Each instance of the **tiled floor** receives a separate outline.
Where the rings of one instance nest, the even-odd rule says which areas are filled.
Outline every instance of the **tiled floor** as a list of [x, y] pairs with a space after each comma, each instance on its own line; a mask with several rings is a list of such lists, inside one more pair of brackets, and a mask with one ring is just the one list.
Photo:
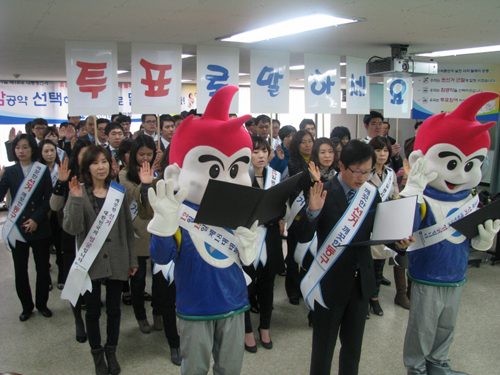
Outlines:
[[[68, 302], [60, 300], [60, 291], [55, 288], [50, 295], [49, 306], [55, 314], [49, 320], [36, 312], [27, 322], [21, 323], [18, 318], [21, 308], [15, 292], [12, 261], [11, 256], [2, 243], [0, 253], [1, 272], [0, 277], [0, 372], [16, 372], [24, 375], [71, 374], [93, 374], [94, 370], [88, 344], [80, 344], [75, 341], [73, 317]], [[455, 339], [450, 352], [452, 367], [473, 375], [487, 375], [500, 374], [500, 356], [498, 348], [500, 343], [500, 265], [492, 266], [484, 262], [480, 268], [470, 268], [468, 272], [469, 281], [464, 288]], [[272, 374], [301, 375], [308, 373], [311, 348], [311, 337], [312, 329], [307, 326], [307, 310], [304, 304], [297, 306], [289, 304], [284, 291], [284, 277], [276, 278], [275, 301], [271, 331], [274, 346], [271, 351], [259, 346], [256, 354], [245, 353], [242, 375]], [[402, 358], [402, 350], [408, 315], [407, 311], [393, 304], [395, 288], [382, 286], [380, 301], [385, 313], [383, 317], [374, 316], [367, 322], [359, 374], [372, 375], [405, 374]], [[170, 363], [168, 346], [163, 332], [154, 331], [150, 334], [143, 334], [139, 331], [131, 306], [122, 305], [122, 319], [120, 339], [117, 356], [122, 368], [122, 374], [180, 374], [180, 369]], [[337, 373], [338, 346], [331, 373]], [[52, 278], [56, 280], [55, 258], [52, 254]], [[392, 268], [385, 266], [385, 276], [392, 280]], [[31, 276], [35, 265], [30, 260]], [[4, 220], [5, 213], [1, 212], [0, 221]], [[34, 276], [31, 280], [34, 289]]]

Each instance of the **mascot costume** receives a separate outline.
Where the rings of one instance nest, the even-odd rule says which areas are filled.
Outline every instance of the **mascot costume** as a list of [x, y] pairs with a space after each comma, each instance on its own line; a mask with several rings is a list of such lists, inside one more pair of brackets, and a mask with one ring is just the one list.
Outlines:
[[481, 179], [481, 167], [490, 146], [490, 137], [488, 131], [495, 123], [480, 124], [475, 117], [478, 111], [488, 102], [497, 98], [498, 94], [490, 92], [482, 92], [467, 98], [453, 112], [434, 115], [425, 121], [420, 128], [409, 161], [412, 168], [405, 189], [401, 192], [401, 196], [417, 195], [420, 206], [416, 221], [419, 230], [413, 234], [417, 241], [408, 248], [409, 262], [409, 274], [412, 281], [410, 312], [404, 347], [404, 362], [409, 374], [446, 375], [464, 375], [464, 373], [450, 370], [448, 353], [454, 334], [462, 287], [466, 282], [466, 273], [470, 246], [478, 250], [487, 250], [491, 247], [495, 234], [500, 230], [500, 220], [489, 220], [479, 227], [479, 235], [471, 241], [448, 225], [475, 210], [478, 204], [478, 198], [471, 190], [478, 185]]
[[184, 120], [174, 134], [170, 150], [170, 164], [164, 172], [165, 181], [158, 181], [156, 194], [152, 188], [148, 193], [149, 201], [154, 211], [154, 216], [147, 228], [153, 234], [150, 247], [151, 258], [159, 265], [165, 265], [173, 260], [175, 264], [174, 274], [177, 293], [176, 301], [181, 343], [181, 374], [208, 374], [212, 353], [214, 358], [213, 374], [240, 374], [244, 351], [244, 312], [249, 309], [246, 280], [242, 265], [251, 265], [257, 254], [256, 248], [257, 222], [249, 229], [240, 226], [234, 231], [193, 222], [209, 180], [214, 179], [242, 185], [251, 186], [249, 167], [251, 159], [252, 143], [250, 136], [242, 125], [252, 116], [244, 116], [230, 120], [228, 115], [230, 102], [238, 89], [232, 85], [221, 88], [212, 98], [203, 116], [197, 119], [191, 116]]

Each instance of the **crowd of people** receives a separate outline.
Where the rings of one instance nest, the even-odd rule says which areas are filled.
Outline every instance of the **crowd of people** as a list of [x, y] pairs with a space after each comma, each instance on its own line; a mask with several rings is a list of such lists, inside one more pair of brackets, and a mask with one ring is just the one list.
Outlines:
[[[20, 322], [28, 321], [35, 307], [45, 317], [50, 318], [49, 293], [54, 284], [49, 272], [51, 250], [55, 253], [57, 271], [56, 287], [68, 296], [77, 293], [70, 305], [74, 315], [76, 339], [80, 343], [89, 342], [97, 375], [118, 374], [120, 369], [116, 356], [120, 328], [121, 304], [132, 305], [140, 332], [147, 334], [153, 330], [164, 330], [170, 349], [172, 363], [180, 366], [184, 358], [176, 318], [176, 286], [161, 272], [154, 272], [152, 260], [151, 296], [146, 291], [151, 236], [147, 228], [154, 215], [147, 189], [155, 189], [169, 163], [170, 144], [176, 130], [185, 117], [181, 116], [142, 114], [140, 129], [132, 133], [130, 116], [120, 114], [105, 118], [71, 116], [58, 127], [50, 127], [45, 119], [38, 118], [26, 124], [26, 132], [16, 134], [13, 128], [6, 143], [9, 160], [15, 165], [0, 170], [0, 199], [6, 198], [11, 212], [21, 215], [12, 220], [5, 236], [11, 249], [14, 262], [16, 290], [22, 307]], [[367, 181], [376, 190], [386, 185], [388, 191], [381, 200], [397, 199], [411, 169], [400, 154], [402, 147], [384, 131], [383, 115], [373, 111], [363, 118], [368, 137], [352, 141], [350, 131], [344, 126], [335, 126], [330, 136], [317, 138], [315, 121], [303, 119], [297, 129], [263, 114], [244, 122], [253, 144], [250, 171], [251, 183], [254, 188], [266, 189], [301, 172], [300, 178], [289, 199], [289, 208], [283, 205], [282, 214], [262, 225], [267, 253], [266, 260], [242, 267], [251, 280], [247, 285], [250, 308], [244, 312], [244, 349], [251, 354], [258, 351], [250, 314], [260, 314], [257, 332], [263, 348], [272, 350], [271, 327], [275, 275], [286, 276], [285, 287], [290, 304], [297, 306], [304, 297], [301, 282], [310, 274], [312, 259], [361, 186]], [[370, 309], [377, 317], [384, 314], [378, 295], [381, 284], [391, 285], [382, 272], [388, 258], [393, 266], [396, 291], [394, 302], [406, 310], [410, 307], [409, 281], [406, 276], [407, 260], [403, 250], [413, 242], [410, 238], [390, 246], [355, 247], [328, 271], [321, 283], [330, 285], [322, 290], [327, 309], [316, 301], [309, 314], [309, 325], [313, 327], [313, 341], [311, 374], [329, 374], [336, 340], [339, 334], [342, 347], [339, 366], [341, 374], [357, 374], [365, 321], [370, 318]], [[27, 266], [30, 247], [33, 251], [37, 274], [35, 303], [29, 285]], [[373, 225], [373, 217], [368, 216], [355, 239], [368, 239]], [[307, 255], [301, 261], [295, 257], [298, 246], [311, 243], [317, 235], [318, 249], [306, 245]], [[106, 338], [102, 341], [100, 331], [101, 308], [106, 305]], [[297, 213], [292, 206], [301, 196], [307, 204]], [[146, 314], [145, 301], [152, 301], [152, 325]], [[89, 263], [88, 280], [80, 280], [78, 274]], [[407, 157], [414, 139], [408, 139], [403, 146]], [[104, 304], [100, 293], [103, 286], [105, 291]], [[371, 204], [376, 205], [381, 199], [376, 197]], [[283, 239], [288, 250], [284, 256]], [[110, 222], [107, 229], [101, 222]]]

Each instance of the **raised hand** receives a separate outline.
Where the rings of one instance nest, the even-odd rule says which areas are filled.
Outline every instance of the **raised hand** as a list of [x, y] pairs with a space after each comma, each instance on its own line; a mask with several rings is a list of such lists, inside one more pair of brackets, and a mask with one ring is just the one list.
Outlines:
[[64, 158], [64, 159], [61, 163], [58, 170], [58, 179], [61, 181], [67, 181], [71, 172], [71, 170], [68, 170], [68, 158]]
[[142, 184], [151, 184], [154, 178], [154, 169], [151, 168], [149, 162], [145, 161], [144, 161], [142, 167], [141, 165], [139, 176]]
[[425, 159], [419, 158], [413, 166], [409, 174], [407, 182], [405, 188], [401, 191], [400, 196], [405, 197], [413, 196], [417, 195], [417, 202], [420, 204], [424, 203], [423, 192], [428, 183], [434, 180], [438, 176], [437, 172], [426, 173], [427, 163]]
[[60, 127], [59, 130], [59, 138], [62, 139], [66, 138], [66, 127]]
[[156, 152], [156, 156], [152, 167], [153, 173], [160, 169], [161, 165], [161, 159], [163, 155], [163, 153], [161, 150], [157, 150]]
[[[16, 137], [16, 134], [15, 129], [16, 128], [12, 127], [9, 132], [9, 139], [8, 137], [9, 142], [13, 142]], [[19, 136], [19, 133], [18, 134]]]
[[112, 161], [111, 169], [112, 173], [112, 178], [116, 180], [116, 178], [118, 175], [120, 171], [120, 167], [117, 163], [115, 158], [112, 157], [111, 159]]
[[83, 197], [81, 185], [78, 181], [76, 176], [75, 176], [70, 180], [69, 185], [70, 192], [73, 196], [78, 197]]
[[[66, 140], [74, 138], [76, 134], [76, 130], [75, 129], [72, 125], [68, 125], [66, 128], [65, 135]], [[61, 134], [60, 135], [61, 137]]]
[[277, 157], [281, 160], [283, 160], [285, 158], [285, 154], [283, 149], [282, 149], [281, 145], [279, 145], [276, 147], [276, 151]]
[[314, 181], [316, 182], [320, 181], [321, 177], [320, 170], [319, 172], [319, 167], [315, 165], [316, 164], [312, 161], [310, 161], [309, 164], [308, 169]]
[[323, 183], [321, 182], [317, 182], [310, 188], [309, 203], [309, 210], [311, 211], [315, 211], [320, 210], [323, 208], [325, 201], [327, 193], [327, 191], [323, 189]]

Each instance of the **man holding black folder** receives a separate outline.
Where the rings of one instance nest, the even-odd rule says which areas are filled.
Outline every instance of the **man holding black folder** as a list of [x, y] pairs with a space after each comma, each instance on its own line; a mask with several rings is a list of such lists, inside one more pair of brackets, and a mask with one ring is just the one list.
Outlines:
[[[299, 221], [297, 234], [300, 242], [310, 242], [316, 230], [318, 238], [318, 252], [301, 285], [302, 293], [306, 302], [314, 310], [313, 325], [313, 341], [310, 374], [330, 374], [333, 355], [338, 333], [342, 345], [339, 362], [339, 375], [356, 375], [358, 370], [369, 298], [375, 290], [375, 280], [371, 255], [369, 246], [340, 246], [341, 244], [352, 243], [369, 240], [374, 223], [375, 209], [381, 199], [377, 189], [366, 181], [371, 177], [376, 156], [371, 146], [357, 140], [352, 140], [342, 150], [339, 163], [340, 173], [324, 185], [318, 182], [311, 190], [308, 209]], [[390, 246], [396, 250], [404, 250], [413, 240], [406, 239]]]

